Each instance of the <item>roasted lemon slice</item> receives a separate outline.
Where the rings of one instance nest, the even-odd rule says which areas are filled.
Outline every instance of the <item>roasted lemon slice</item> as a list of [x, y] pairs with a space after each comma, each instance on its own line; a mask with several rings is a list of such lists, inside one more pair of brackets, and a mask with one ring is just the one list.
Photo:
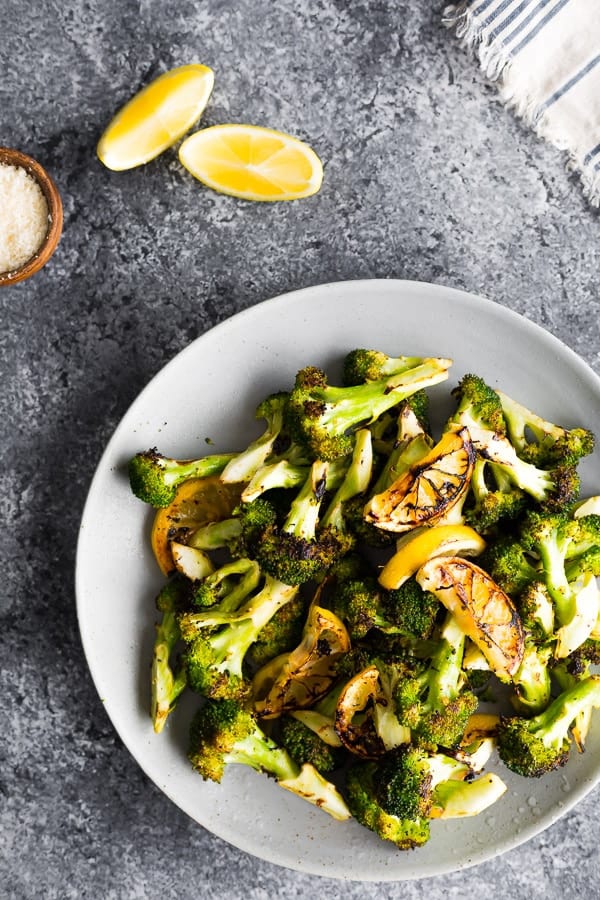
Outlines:
[[381, 529], [394, 532], [404, 532], [425, 524], [431, 525], [444, 516], [463, 499], [468, 488], [475, 459], [475, 453], [466, 427], [446, 432], [438, 443], [418, 462], [383, 492], [374, 496], [366, 505], [364, 513], [366, 521]]
[[462, 630], [481, 650], [495, 674], [506, 680], [516, 673], [522, 661], [524, 650], [524, 635], [522, 623], [516, 609], [508, 596], [483, 569], [471, 562], [460, 557], [438, 557], [428, 561], [416, 574], [416, 578], [422, 589], [434, 593], [445, 607], [453, 614]]
[[255, 698], [255, 711], [263, 718], [274, 718], [287, 711], [310, 707], [331, 689], [336, 679], [335, 665], [338, 659], [350, 649], [350, 638], [341, 620], [331, 612], [313, 603], [308, 614], [302, 641], [293, 651], [274, 658], [257, 672], [253, 681], [253, 694]]
[[385, 565], [379, 577], [380, 585], [389, 590], [397, 589], [430, 559], [442, 555], [460, 555], [477, 556], [485, 549], [485, 541], [474, 529], [465, 525], [440, 525], [427, 528], [416, 529], [399, 539], [396, 552]]
[[223, 484], [217, 475], [204, 478], [190, 479], [182, 483], [178, 489], [175, 498], [169, 506], [158, 510], [154, 519], [151, 535], [151, 544], [154, 555], [163, 574], [170, 575], [176, 568], [171, 549], [171, 542], [185, 544], [193, 532], [202, 526], [228, 518], [239, 501], [242, 485]]

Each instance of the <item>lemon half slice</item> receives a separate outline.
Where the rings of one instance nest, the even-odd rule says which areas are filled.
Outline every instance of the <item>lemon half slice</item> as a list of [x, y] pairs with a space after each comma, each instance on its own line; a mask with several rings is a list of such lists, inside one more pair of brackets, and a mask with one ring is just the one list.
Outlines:
[[161, 75], [133, 97], [116, 115], [105, 130], [97, 146], [98, 159], [108, 168], [115, 171], [122, 171], [147, 163], [179, 140], [197, 120], [205, 108], [213, 88], [215, 74], [209, 67], [199, 64], [191, 64], [175, 68]]
[[239, 124], [225, 124], [204, 129], [188, 137], [180, 147], [179, 158], [184, 167], [205, 185], [219, 192], [243, 199], [258, 201], [292, 200], [309, 196], [320, 190], [323, 174], [322, 165], [317, 155], [307, 144], [286, 134], [258, 126]]
[[398, 541], [396, 552], [385, 565], [379, 577], [380, 585], [389, 590], [397, 589], [414, 574], [431, 558], [444, 555], [460, 556], [464, 555], [473, 556], [479, 555], [485, 548], [485, 541], [474, 529], [466, 525], [442, 525], [426, 528], [417, 528]]

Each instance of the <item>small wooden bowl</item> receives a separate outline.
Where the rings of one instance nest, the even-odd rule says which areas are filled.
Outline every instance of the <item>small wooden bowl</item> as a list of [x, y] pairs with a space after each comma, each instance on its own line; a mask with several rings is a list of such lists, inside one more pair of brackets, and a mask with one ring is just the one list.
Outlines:
[[55, 183], [43, 167], [31, 157], [19, 151], [0, 146], [0, 163], [24, 168], [38, 183], [46, 199], [49, 213], [49, 224], [46, 236], [41, 246], [35, 255], [19, 268], [9, 272], [0, 273], [0, 287], [15, 284], [28, 278], [40, 270], [48, 261], [53, 254], [58, 244], [62, 232], [63, 222], [63, 210], [61, 198]]

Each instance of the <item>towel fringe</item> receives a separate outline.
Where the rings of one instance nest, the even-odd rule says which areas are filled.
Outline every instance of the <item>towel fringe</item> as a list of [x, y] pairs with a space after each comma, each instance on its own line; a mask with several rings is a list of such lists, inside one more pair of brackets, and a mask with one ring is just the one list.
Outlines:
[[[498, 82], [507, 74], [511, 64], [510, 56], [499, 46], [481, 34], [470, 8], [471, 4], [470, 0], [463, 0], [463, 2], [448, 5], [443, 11], [442, 22], [447, 28], [454, 31], [462, 46], [478, 59], [482, 72], [489, 81]], [[529, 96], [517, 96], [504, 84], [499, 86], [499, 98], [504, 107], [509, 110], [533, 130], [537, 136], [552, 143], [560, 150], [568, 152], [556, 135], [549, 135], [544, 111], [536, 101]], [[590, 204], [595, 207], [600, 207], [600, 171], [584, 167], [575, 157], [569, 156], [566, 163], [567, 172], [576, 172], [581, 181], [584, 195]]]

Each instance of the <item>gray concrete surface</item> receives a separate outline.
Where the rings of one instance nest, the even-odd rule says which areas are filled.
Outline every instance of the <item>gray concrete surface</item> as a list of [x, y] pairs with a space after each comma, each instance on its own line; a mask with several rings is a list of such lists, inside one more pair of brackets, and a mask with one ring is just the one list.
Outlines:
[[[342, 884], [285, 870], [237, 852], [185, 817], [143, 774], [114, 733], [88, 675], [76, 627], [73, 575], [79, 517], [94, 467], [110, 434], [137, 393], [164, 364], [195, 337], [232, 314], [284, 291], [333, 280], [393, 276], [442, 283], [484, 294], [547, 327], [599, 371], [598, 214], [589, 208], [558, 152], [537, 140], [501, 107], [473, 63], [440, 24], [441, 3], [370, 0], [172, 0], [51, 0], [47, 2], [0, 0], [0, 143], [30, 152], [48, 166], [60, 187], [65, 207], [65, 233], [53, 261], [30, 282], [0, 291], [0, 489], [3, 577], [0, 637], [0, 895], [16, 900], [63, 898], [299, 898], [463, 898], [469, 896], [541, 898], [597, 897], [599, 789], [549, 830], [509, 854], [459, 874], [402, 884]], [[212, 65], [217, 80], [205, 122], [252, 121], [307, 138], [326, 164], [323, 190], [311, 201], [271, 206], [243, 203], [206, 191], [180, 168], [173, 150], [146, 167], [124, 174], [111, 174], [95, 159], [95, 142], [116, 108], [140, 86], [165, 69], [192, 60]]]

